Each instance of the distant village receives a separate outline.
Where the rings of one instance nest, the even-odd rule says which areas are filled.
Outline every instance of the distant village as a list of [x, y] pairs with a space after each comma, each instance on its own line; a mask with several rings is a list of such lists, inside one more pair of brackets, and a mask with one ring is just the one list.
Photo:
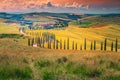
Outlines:
[[[55, 17], [54, 14], [50, 14], [52, 15], [52, 16], [49, 16], [48, 17], [49, 20], [47, 20], [37, 19], [37, 17], [33, 15], [36, 13], [26, 14], [30, 16], [30, 19], [26, 19], [23, 14], [14, 14], [0, 13], [0, 18], [4, 18], [6, 20], [4, 22], [8, 24], [12, 24], [10, 23], [14, 24], [18, 24], [22, 27], [25, 28], [23, 27], [27, 28], [26, 27], [31, 30], [40, 29], [59, 29], [57, 28], [62, 29], [63, 29], [68, 26], [68, 24], [71, 20], [75, 20], [79, 18], [79, 16], [72, 15], [68, 14], [61, 14], [60, 13], [61, 17], [56, 16]], [[46, 17], [46, 15], [49, 15], [46, 13], [42, 13], [40, 14]], [[67, 16], [69, 18], [64, 18], [63, 15]], [[36, 20], [32, 20], [32, 18], [36, 18]], [[39, 14], [38, 15], [39, 17]], [[53, 15], [54, 17], [53, 16], [52, 18]]]
[[23, 23], [23, 20], [20, 24], [23, 26], [28, 26], [28, 27], [30, 30], [35, 29], [33, 30], [38, 29], [49, 29], [62, 28], [69, 26], [68, 25], [58, 21], [59, 22], [55, 21], [56, 22], [52, 21], [48, 22], [43, 22], [35, 21], [37, 22], [24, 21]]

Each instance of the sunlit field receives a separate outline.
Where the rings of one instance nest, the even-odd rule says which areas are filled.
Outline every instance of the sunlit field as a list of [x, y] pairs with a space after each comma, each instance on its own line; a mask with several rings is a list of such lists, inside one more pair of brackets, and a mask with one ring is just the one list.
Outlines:
[[[42, 33], [47, 32], [55, 34], [56, 38], [59, 42], [61, 39], [63, 44], [65, 39], [66, 42], [69, 37], [70, 45], [70, 49], [72, 49], [72, 42], [74, 41], [75, 44], [77, 44], [77, 50], [80, 50], [80, 47], [81, 45], [84, 46], [84, 41], [86, 37], [87, 45], [87, 50], [90, 50], [91, 43], [93, 43], [95, 39], [96, 43], [96, 47], [97, 45], [96, 49], [99, 50], [100, 50], [101, 42], [104, 42], [105, 38], [107, 38], [107, 50], [109, 50], [110, 52], [111, 46], [112, 41], [114, 45], [115, 43], [116, 38], [119, 39], [120, 39], [120, 35], [119, 34], [120, 30], [120, 26], [118, 25], [106, 25], [102, 26], [96, 25], [96, 27], [94, 26], [95, 27], [85, 28], [79, 28], [76, 26], [74, 26], [70, 25], [69, 27], [64, 30], [30, 30], [32, 31], [27, 30], [26, 33], [27, 34], [32, 37], [38, 37], [42, 35]], [[118, 48], [120, 51], [120, 41], [118, 44]]]
[[[4, 19], [0, 19], [0, 80], [119, 80], [120, 78], [120, 40], [119, 42], [120, 36], [120, 25], [118, 24], [101, 24], [103, 23], [93, 25], [94, 23], [90, 26], [85, 28], [81, 28], [80, 26], [69, 24], [68, 27], [62, 28], [57, 28], [48, 30], [46, 29], [34, 30], [30, 30], [25, 26], [22, 27], [20, 24], [14, 23], [6, 23], [5, 24]], [[51, 43], [51, 48], [48, 48], [49, 41], [44, 43], [44, 47], [39, 45], [35, 46], [37, 42], [36, 38], [41, 38], [41, 42], [44, 37], [45, 33], [52, 35], [51, 42], [54, 41], [58, 42], [58, 49], [54, 47], [54, 43]], [[50, 20], [46, 18], [51, 16], [44, 17], [34, 16], [36, 18], [30, 19], [33, 17], [28, 16], [27, 15], [25, 19], [35, 20], [36, 19]], [[104, 47], [105, 38], [107, 41], [106, 47], [107, 49], [105, 50], [101, 50], [101, 43], [103, 43], [103, 49]], [[20, 28], [23, 29], [24, 34], [20, 34]], [[116, 39], [117, 41], [117, 47], [118, 51], [115, 51], [116, 43]], [[95, 47], [94, 44], [96, 41], [96, 50], [92, 49]], [[113, 43], [112, 48], [113, 46], [113, 51], [111, 51], [111, 43]], [[68, 48], [67, 50], [68, 46], [67, 42], [69, 38], [69, 50]], [[83, 23], [87, 26], [91, 23]], [[60, 45], [62, 41], [62, 47], [61, 49]], [[55, 36], [55, 41], [53, 38], [54, 34]], [[86, 44], [86, 50], [84, 49], [85, 45]], [[73, 47], [73, 41], [74, 43], [74, 50]], [[27, 40], [30, 40], [30, 44], [29, 46], [29, 41]], [[25, 27], [24, 29], [22, 28]], [[92, 43], [92, 48], [91, 46]], [[85, 42], [86, 39], [86, 43]]]
[[13, 23], [15, 24], [7, 24], [3, 22], [5, 20], [1, 19], [0, 20], [0, 34], [19, 34], [19, 29], [20, 25]]

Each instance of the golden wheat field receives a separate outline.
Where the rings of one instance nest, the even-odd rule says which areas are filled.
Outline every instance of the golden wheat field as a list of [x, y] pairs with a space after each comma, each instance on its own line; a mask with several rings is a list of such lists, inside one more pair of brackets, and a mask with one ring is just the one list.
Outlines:
[[81, 44], [83, 47], [84, 43], [84, 39], [86, 38], [87, 44], [87, 49], [85, 50], [90, 50], [91, 43], [93, 43], [95, 39], [96, 43], [96, 47], [97, 45], [96, 49], [99, 50], [100, 50], [101, 41], [102, 43], [105, 39], [106, 37], [107, 39], [107, 50], [110, 50], [111, 48], [111, 43], [113, 42], [114, 45], [115, 43], [116, 37], [118, 40], [118, 51], [120, 51], [120, 41], [119, 43], [120, 36], [119, 31], [120, 33], [120, 26], [118, 25], [104, 25], [101, 27], [96, 27], [84, 28], [80, 28], [76, 26], [70, 25], [69, 26], [69, 27], [63, 30], [28, 30], [27, 29], [26, 34], [30, 36], [35, 37], [42, 36], [40, 35], [44, 32], [47, 32], [55, 34], [56, 38], [58, 41], [62, 40], [62, 44], [63, 43], [65, 39], [66, 42], [69, 37], [70, 45], [70, 49], [72, 49], [72, 42], [74, 41], [75, 44], [77, 44], [77, 50], [81, 50], [80, 49]]
[[20, 25], [14, 23], [12, 24], [8, 24], [4, 23], [4, 20], [2, 19], [0, 19], [0, 34], [19, 34], [19, 29]]

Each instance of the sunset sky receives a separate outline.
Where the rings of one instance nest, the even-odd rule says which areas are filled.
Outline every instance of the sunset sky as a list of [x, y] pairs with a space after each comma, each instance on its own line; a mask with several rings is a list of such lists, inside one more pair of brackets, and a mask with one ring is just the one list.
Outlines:
[[0, 0], [0, 12], [47, 12], [62, 13], [120, 13], [120, 0]]

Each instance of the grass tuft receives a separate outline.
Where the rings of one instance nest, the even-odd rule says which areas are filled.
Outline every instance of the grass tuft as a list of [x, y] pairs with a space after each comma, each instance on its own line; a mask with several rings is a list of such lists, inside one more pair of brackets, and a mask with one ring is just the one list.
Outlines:
[[23, 69], [17, 68], [0, 68], [0, 80], [7, 80], [5, 79], [10, 80], [8, 79], [15, 80], [13, 79], [18, 80], [22, 80], [20, 79], [25, 80], [30, 80], [32, 77], [32, 70], [28, 67], [27, 67]]
[[108, 76], [103, 77], [99, 80], [120, 80], [120, 75], [110, 75]]
[[58, 64], [62, 63], [62, 64], [67, 62], [69, 60], [65, 57], [61, 57], [63, 58], [58, 58], [57, 61]]
[[41, 60], [37, 62], [37, 65], [41, 68], [45, 67], [49, 67], [51, 64], [49, 60]]

